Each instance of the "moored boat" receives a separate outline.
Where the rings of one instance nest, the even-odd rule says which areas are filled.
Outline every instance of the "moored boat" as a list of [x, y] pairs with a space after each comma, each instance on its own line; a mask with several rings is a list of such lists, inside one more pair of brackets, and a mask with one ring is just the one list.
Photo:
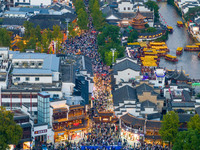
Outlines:
[[198, 54], [198, 58], [200, 58], [200, 51]]
[[179, 27], [183, 27], [183, 22], [181, 21], [177, 21], [177, 26]]
[[176, 55], [181, 55], [183, 51], [183, 48], [182, 47], [178, 47], [176, 50]]
[[200, 47], [196, 45], [185, 45], [187, 46], [183, 49], [186, 51], [200, 51]]
[[173, 27], [171, 26], [167, 26], [167, 28], [169, 32], [169, 33], [173, 33]]
[[178, 60], [176, 56], [173, 56], [169, 54], [168, 53], [165, 57], [165, 59], [173, 62], [177, 62]]

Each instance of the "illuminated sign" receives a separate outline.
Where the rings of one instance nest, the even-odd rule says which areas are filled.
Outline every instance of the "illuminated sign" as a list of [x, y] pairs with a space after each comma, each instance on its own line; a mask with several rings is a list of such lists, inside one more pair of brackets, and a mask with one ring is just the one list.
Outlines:
[[35, 131], [34, 134], [39, 134], [48, 132], [47, 131], [47, 129], [45, 129], [43, 130]]

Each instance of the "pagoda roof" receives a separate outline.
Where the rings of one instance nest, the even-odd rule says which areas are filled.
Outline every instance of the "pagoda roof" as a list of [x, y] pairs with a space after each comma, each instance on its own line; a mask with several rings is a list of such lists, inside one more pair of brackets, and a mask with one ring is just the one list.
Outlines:
[[173, 78], [176, 80], [183, 81], [187, 81], [188, 79], [188, 78], [185, 74], [182, 69], [181, 70], [177, 77]]
[[143, 19], [147, 18], [145, 17], [140, 13], [139, 8], [138, 7], [138, 10], [134, 19], [138, 20]]

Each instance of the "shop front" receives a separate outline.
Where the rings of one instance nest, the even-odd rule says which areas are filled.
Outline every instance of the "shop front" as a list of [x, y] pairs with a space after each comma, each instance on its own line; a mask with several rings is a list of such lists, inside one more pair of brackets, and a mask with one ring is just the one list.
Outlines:
[[36, 146], [36, 147], [43, 144], [48, 143], [54, 143], [54, 138], [53, 140], [54, 134], [54, 133], [52, 129], [53, 128], [48, 128], [48, 124], [43, 124], [41, 125], [35, 125], [34, 127], [34, 131], [32, 132], [33, 138], [33, 144], [31, 144]]

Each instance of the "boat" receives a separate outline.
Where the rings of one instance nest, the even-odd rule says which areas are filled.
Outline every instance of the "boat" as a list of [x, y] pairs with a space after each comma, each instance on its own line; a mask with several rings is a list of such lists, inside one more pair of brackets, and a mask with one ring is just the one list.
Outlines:
[[149, 45], [152, 46], [166, 46], [166, 43], [164, 42], [150, 42]]
[[179, 27], [183, 27], [183, 22], [181, 21], [177, 21], [177, 26]]
[[198, 54], [198, 58], [200, 58], [200, 51]]
[[169, 54], [168, 53], [165, 57], [165, 59], [173, 62], [177, 62], [178, 61], [177, 56], [173, 56]]
[[165, 51], [157, 51], [157, 55], [158, 57], [162, 57], [166, 56], [167, 52]]
[[164, 51], [169, 52], [170, 51], [167, 46], [152, 46], [152, 48], [158, 50], [156, 51], [160, 50], [158, 51]]
[[178, 47], [176, 50], [176, 55], [181, 55], [183, 51], [183, 48], [182, 47]]
[[167, 28], [169, 32], [169, 33], [173, 33], [173, 27], [171, 26], [167, 26]]
[[185, 46], [184, 51], [200, 51], [200, 47], [196, 45], [186, 45], [186, 48]]

